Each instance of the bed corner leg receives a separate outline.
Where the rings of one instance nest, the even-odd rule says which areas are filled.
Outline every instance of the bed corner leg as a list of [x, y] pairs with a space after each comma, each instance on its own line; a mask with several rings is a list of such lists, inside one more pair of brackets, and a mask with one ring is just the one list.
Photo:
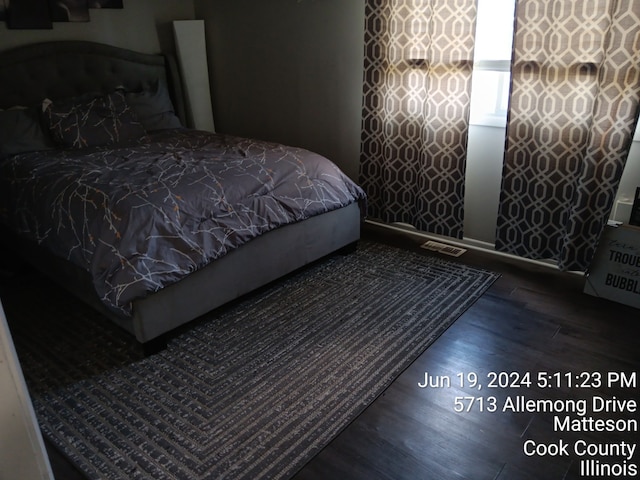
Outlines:
[[166, 335], [160, 335], [160, 336], [146, 342], [140, 344], [142, 353], [145, 358], [157, 353], [158, 353], [167, 348], [167, 339]]

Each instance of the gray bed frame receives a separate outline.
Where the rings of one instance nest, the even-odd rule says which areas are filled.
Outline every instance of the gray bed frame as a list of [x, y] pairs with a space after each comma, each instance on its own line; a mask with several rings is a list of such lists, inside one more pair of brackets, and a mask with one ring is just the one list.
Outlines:
[[[89, 273], [58, 257], [53, 256], [37, 246], [18, 240], [15, 246], [34, 266], [96, 308], [131, 334], [150, 351], [163, 347], [168, 332], [228, 302], [340, 249], [352, 248], [360, 238], [361, 212], [358, 203], [268, 232], [240, 247], [176, 283], [133, 303], [133, 317], [119, 317], [104, 306], [93, 289]], [[64, 41], [23, 46], [0, 53], [0, 108], [34, 105], [46, 98], [59, 99], [90, 92], [109, 92], [121, 86], [131, 90], [140, 89], [160, 78], [168, 85], [176, 113], [186, 126], [184, 97], [179, 72], [173, 56], [145, 54], [98, 43], [77, 41]]]

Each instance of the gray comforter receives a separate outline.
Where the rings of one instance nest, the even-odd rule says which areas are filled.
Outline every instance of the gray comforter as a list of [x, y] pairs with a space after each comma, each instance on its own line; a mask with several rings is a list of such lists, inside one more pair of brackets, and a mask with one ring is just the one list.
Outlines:
[[15, 155], [0, 162], [0, 220], [18, 234], [33, 240], [90, 272], [98, 295], [107, 306], [123, 315], [131, 314], [131, 301], [177, 281], [260, 234], [364, 199], [364, 192], [326, 158], [303, 149], [205, 132], [179, 129], [154, 132], [142, 141], [127, 146], [78, 150], [54, 150]]

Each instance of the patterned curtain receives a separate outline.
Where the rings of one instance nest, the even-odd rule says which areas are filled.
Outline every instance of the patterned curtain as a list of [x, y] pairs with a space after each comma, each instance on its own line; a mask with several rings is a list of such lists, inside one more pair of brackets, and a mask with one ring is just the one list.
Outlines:
[[498, 250], [534, 259], [555, 259], [562, 269], [584, 271], [588, 268], [611, 208], [624, 166], [637, 120], [640, 91], [640, 0], [518, 0], [517, 4], [512, 72], [512, 86], [496, 245]]
[[477, 0], [367, 0], [366, 7], [364, 103], [360, 182], [368, 195], [369, 216], [387, 222], [405, 222], [425, 231], [458, 238], [462, 237], [464, 181]]

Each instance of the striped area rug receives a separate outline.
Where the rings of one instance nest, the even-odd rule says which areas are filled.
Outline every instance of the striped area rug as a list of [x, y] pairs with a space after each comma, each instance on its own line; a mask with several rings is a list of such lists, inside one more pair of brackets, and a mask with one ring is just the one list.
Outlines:
[[446, 260], [370, 242], [362, 242], [355, 254], [333, 256], [197, 321], [170, 341], [167, 350], [142, 359], [128, 337], [93, 312], [46, 285], [29, 285], [30, 295], [41, 295], [41, 302], [16, 302], [17, 294], [3, 301], [43, 434], [91, 479], [186, 479], [287, 478], [293, 475], [375, 399], [385, 388], [486, 290], [499, 275]]

